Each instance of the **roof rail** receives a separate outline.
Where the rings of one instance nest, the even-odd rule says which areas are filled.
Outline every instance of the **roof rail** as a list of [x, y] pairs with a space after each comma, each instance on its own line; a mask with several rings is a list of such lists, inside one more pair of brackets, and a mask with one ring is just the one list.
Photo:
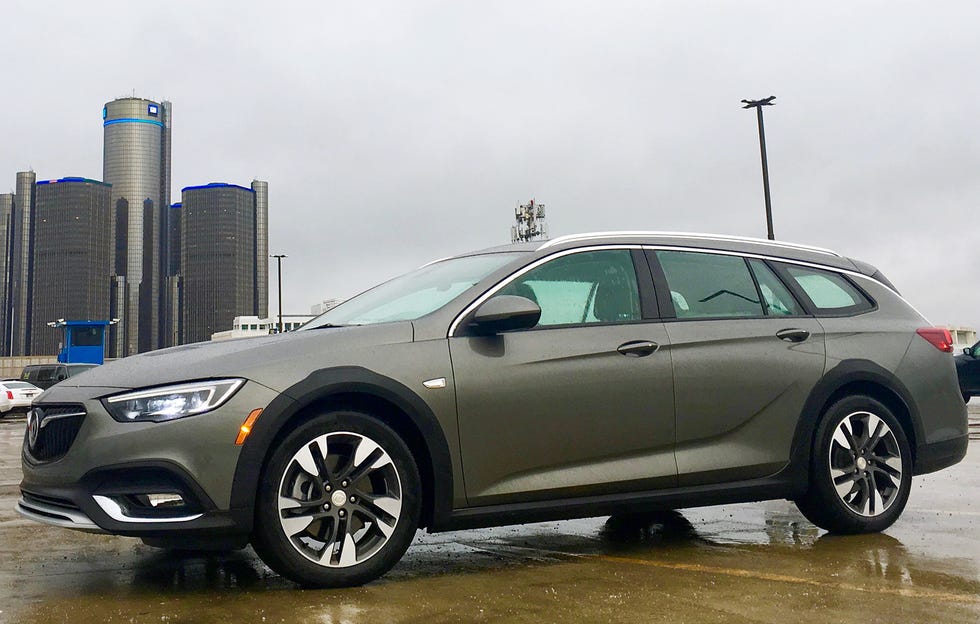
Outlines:
[[750, 237], [686, 232], [652, 231], [611, 231], [607, 232], [596, 232], [568, 235], [549, 240], [543, 243], [537, 250], [544, 249], [568, 242], [583, 241], [599, 238], [663, 237], [712, 240], [738, 242], [756, 243], [785, 248], [826, 254], [836, 257], [844, 257], [840, 254], [828, 249], [812, 246]]

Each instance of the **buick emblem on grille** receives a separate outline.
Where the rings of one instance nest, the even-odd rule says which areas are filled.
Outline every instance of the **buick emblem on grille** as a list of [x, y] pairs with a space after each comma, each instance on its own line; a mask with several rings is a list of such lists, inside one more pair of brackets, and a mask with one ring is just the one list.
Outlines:
[[27, 426], [28, 446], [32, 451], [36, 444], [40, 427], [41, 416], [41, 412], [39, 408], [35, 408], [28, 411]]

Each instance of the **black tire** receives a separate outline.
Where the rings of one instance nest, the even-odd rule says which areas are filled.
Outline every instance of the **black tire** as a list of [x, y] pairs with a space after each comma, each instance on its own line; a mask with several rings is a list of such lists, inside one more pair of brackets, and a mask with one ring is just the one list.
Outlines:
[[253, 547], [267, 565], [281, 575], [305, 587], [344, 587], [360, 585], [382, 576], [398, 562], [414, 538], [419, 522], [421, 503], [418, 470], [409, 448], [391, 428], [367, 414], [354, 411], [339, 411], [315, 417], [291, 433], [279, 444], [266, 464], [260, 482], [256, 505]]
[[816, 431], [811, 459], [809, 489], [796, 503], [803, 515], [814, 524], [833, 533], [846, 534], [879, 532], [891, 525], [901, 514], [907, 502], [911, 487], [912, 461], [909, 443], [902, 425], [885, 405], [868, 396], [856, 395], [837, 400], [825, 413]]

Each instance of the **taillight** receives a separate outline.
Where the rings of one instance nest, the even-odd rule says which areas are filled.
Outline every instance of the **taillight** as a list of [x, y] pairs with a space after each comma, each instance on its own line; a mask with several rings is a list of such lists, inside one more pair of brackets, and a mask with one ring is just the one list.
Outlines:
[[14, 398], [12, 391], [8, 390], [6, 392], [8, 400], [13, 400]]
[[947, 329], [939, 328], [919, 328], [915, 332], [927, 341], [941, 351], [948, 353], [953, 353], [953, 341], [950, 333]]

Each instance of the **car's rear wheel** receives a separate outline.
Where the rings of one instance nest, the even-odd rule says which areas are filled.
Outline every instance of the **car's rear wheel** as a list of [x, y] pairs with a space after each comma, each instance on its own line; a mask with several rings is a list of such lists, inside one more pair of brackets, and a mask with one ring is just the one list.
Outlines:
[[312, 587], [333, 587], [359, 585], [383, 575], [399, 560], [413, 539], [418, 524], [420, 504], [418, 471], [410, 450], [394, 431], [369, 415], [352, 411], [341, 411], [319, 416], [305, 423], [285, 438], [272, 455], [263, 474], [257, 499], [256, 526], [253, 545], [264, 561], [276, 572], [302, 585]]
[[912, 467], [910, 447], [902, 425], [885, 405], [868, 396], [857, 395], [841, 399], [827, 410], [816, 432], [811, 464], [809, 490], [797, 503], [803, 514], [816, 525], [834, 533], [861, 533], [881, 531], [891, 525], [903, 511], [911, 489]]

